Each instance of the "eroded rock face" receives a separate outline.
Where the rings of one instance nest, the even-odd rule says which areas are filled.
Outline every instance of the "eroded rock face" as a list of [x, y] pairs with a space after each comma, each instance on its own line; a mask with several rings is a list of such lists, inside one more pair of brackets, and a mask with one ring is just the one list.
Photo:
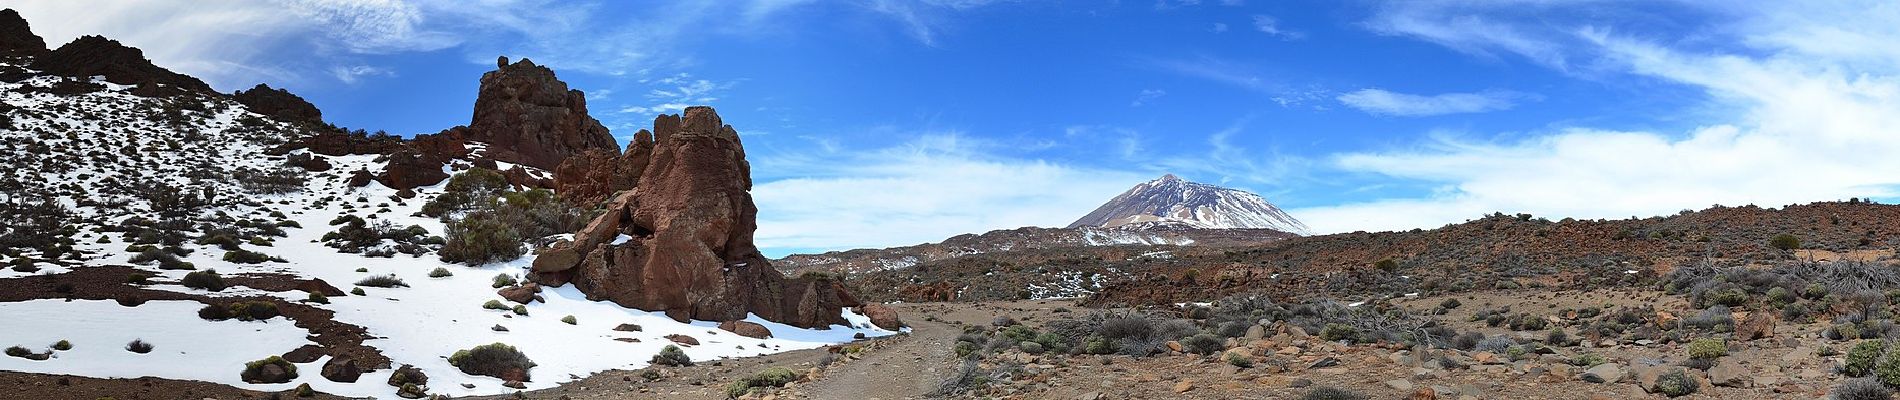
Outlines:
[[28, 23], [17, 11], [10, 9], [0, 10], [0, 55], [19, 56], [29, 56], [41, 54], [47, 51], [46, 45], [43, 39], [32, 32]]
[[176, 73], [155, 65], [145, 58], [141, 50], [126, 46], [117, 41], [98, 36], [88, 35], [77, 39], [41, 56], [32, 64], [33, 68], [64, 76], [77, 77], [102, 76], [109, 82], [127, 85], [138, 85], [150, 82], [201, 93], [214, 93], [209, 86], [196, 78]]
[[259, 84], [251, 89], [236, 92], [232, 98], [248, 107], [251, 111], [269, 116], [282, 121], [318, 123], [322, 122], [321, 111], [316, 107], [302, 98], [283, 89], [274, 89], [265, 84]]
[[504, 65], [483, 75], [471, 123], [467, 126], [468, 140], [489, 143], [490, 158], [554, 171], [568, 157], [590, 149], [617, 151], [617, 144], [606, 128], [588, 114], [583, 92], [568, 89], [567, 84], [557, 79], [553, 71], [524, 59], [516, 63]]
[[[788, 278], [775, 270], [753, 244], [757, 210], [750, 197], [750, 171], [737, 132], [708, 107], [690, 107], [682, 115], [663, 115], [656, 119], [650, 151], [637, 139], [619, 162], [640, 164], [637, 181], [605, 181], [605, 187], [632, 186], [612, 200], [606, 212], [575, 235], [575, 239], [542, 251], [533, 266], [535, 280], [549, 284], [571, 282], [591, 297], [645, 310], [663, 311], [676, 320], [740, 321], [749, 312], [772, 321], [809, 328], [845, 323], [840, 314], [843, 308], [860, 305], [839, 283], [823, 276]], [[621, 165], [614, 165], [611, 172], [598, 172], [602, 180], [622, 172]], [[631, 238], [621, 244], [613, 243], [621, 234]], [[592, 170], [578, 175], [597, 176]]]

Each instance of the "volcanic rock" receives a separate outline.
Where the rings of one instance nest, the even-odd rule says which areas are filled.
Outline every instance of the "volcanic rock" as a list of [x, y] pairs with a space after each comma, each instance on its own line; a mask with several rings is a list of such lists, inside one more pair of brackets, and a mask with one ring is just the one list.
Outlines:
[[534, 283], [528, 283], [524, 285], [514, 286], [500, 289], [497, 294], [507, 300], [518, 303], [527, 304], [537, 299], [536, 295], [540, 290], [539, 285]]
[[333, 382], [350, 383], [356, 382], [362, 374], [362, 370], [358, 365], [354, 359], [346, 356], [340, 356], [331, 359], [323, 365], [321, 372], [321, 376]]
[[435, 160], [412, 148], [406, 147], [388, 155], [388, 162], [383, 172], [376, 176], [376, 180], [391, 188], [401, 190], [437, 184], [450, 177], [442, 168], [443, 164], [439, 161]]
[[557, 79], [553, 71], [524, 59], [483, 74], [471, 124], [467, 128], [467, 140], [489, 143], [489, 158], [550, 170], [554, 170], [568, 157], [590, 149], [617, 150], [617, 144], [606, 128], [588, 114], [583, 92], [568, 89], [567, 84]]
[[282, 358], [293, 363], [309, 363], [321, 358], [324, 354], [321, 347], [314, 345], [304, 345], [282, 355]]
[[294, 289], [310, 293], [319, 293], [325, 296], [344, 296], [345, 292], [321, 279], [303, 280], [298, 282]]
[[635, 134], [625, 153], [617, 155], [607, 151], [591, 149], [563, 161], [555, 172], [556, 188], [565, 198], [578, 205], [594, 205], [609, 198], [614, 193], [633, 188], [646, 166], [654, 145], [653, 134], [643, 128]]
[[414, 384], [418, 386], [426, 386], [429, 379], [425, 373], [420, 369], [408, 364], [404, 364], [397, 368], [387, 381], [390, 386], [401, 387], [405, 384]]
[[259, 84], [249, 90], [235, 92], [233, 98], [238, 102], [248, 107], [251, 111], [287, 122], [299, 122], [322, 123], [321, 112], [317, 107], [302, 98], [283, 89], [274, 89], [265, 84]]
[[743, 336], [758, 339], [763, 339], [772, 337], [770, 330], [763, 325], [747, 321], [727, 321], [719, 324], [718, 328], [724, 330]]
[[881, 304], [872, 303], [860, 307], [859, 311], [871, 320], [872, 324], [882, 329], [895, 331], [905, 326], [898, 314], [895, 310]]
[[18, 12], [12, 9], [0, 10], [0, 55], [17, 56], [30, 56], [47, 52], [46, 44], [43, 39], [32, 32], [28, 23]]
[[678, 334], [670, 334], [665, 336], [665, 338], [679, 344], [691, 346], [701, 344], [697, 339], [690, 336]]
[[[737, 321], [752, 313], [768, 320], [811, 329], [843, 323], [842, 308], [859, 304], [837, 281], [823, 276], [788, 278], [773, 268], [753, 244], [757, 210], [750, 197], [750, 171], [737, 133], [709, 107], [690, 107], [681, 115], [664, 115], [656, 117], [652, 150], [631, 193], [621, 193], [607, 211], [579, 232], [574, 240], [543, 250], [533, 268], [535, 281], [550, 284], [571, 281], [591, 298], [609, 300], [626, 307], [660, 311], [677, 320]], [[639, 154], [639, 139], [621, 161]], [[622, 233], [631, 238], [619, 245], [608, 242]]]
[[36, 69], [63, 76], [76, 77], [104, 76], [108, 82], [126, 85], [137, 85], [148, 81], [201, 93], [214, 93], [209, 86], [196, 78], [176, 73], [153, 64], [145, 58], [141, 50], [123, 45], [119, 42], [99, 36], [90, 35], [81, 37], [39, 57], [31, 66]]

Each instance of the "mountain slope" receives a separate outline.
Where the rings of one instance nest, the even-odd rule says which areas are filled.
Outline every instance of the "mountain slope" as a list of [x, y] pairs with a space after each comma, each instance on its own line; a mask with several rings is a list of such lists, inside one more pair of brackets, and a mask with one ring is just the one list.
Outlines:
[[1279, 230], [1263, 229], [1200, 229], [1178, 224], [1143, 223], [1108, 227], [1052, 228], [1028, 227], [954, 236], [941, 242], [880, 249], [859, 249], [812, 254], [796, 254], [772, 261], [775, 266], [792, 273], [811, 271], [842, 273], [858, 273], [902, 269], [925, 263], [973, 255], [1047, 249], [1067, 249], [1130, 245], [1161, 246], [1253, 246], [1281, 240], [1297, 236]]
[[1145, 222], [1168, 222], [1184, 224], [1191, 227], [1210, 229], [1271, 229], [1304, 235], [1310, 232], [1308, 227], [1258, 195], [1243, 191], [1187, 181], [1169, 174], [1155, 180], [1139, 184], [1071, 224], [1068, 228], [1091, 227], [1112, 227]]

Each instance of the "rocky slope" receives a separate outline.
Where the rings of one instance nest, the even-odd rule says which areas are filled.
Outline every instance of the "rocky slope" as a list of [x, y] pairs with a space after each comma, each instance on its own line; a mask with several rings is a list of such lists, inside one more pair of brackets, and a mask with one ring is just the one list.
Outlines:
[[[859, 304], [833, 282], [818, 279], [784, 279], [753, 248], [749, 172], [735, 132], [705, 108], [670, 118], [643, 185], [620, 181], [628, 219], [629, 248], [619, 252], [656, 267], [637, 269], [630, 260], [607, 272], [576, 274], [576, 284], [549, 288], [525, 282], [537, 257], [505, 256], [566, 235], [487, 241], [519, 227], [467, 225], [477, 212], [428, 210], [453, 201], [526, 207], [536, 203], [493, 200], [549, 198], [540, 188], [562, 188], [548, 170], [576, 154], [616, 147], [580, 100], [547, 70], [523, 59], [484, 76], [472, 126], [409, 138], [345, 131], [321, 123], [321, 110], [289, 92], [262, 86], [232, 94], [214, 92], [195, 79], [151, 64], [139, 50], [93, 36], [48, 51], [16, 12], [0, 10], [0, 166], [0, 273], [0, 314], [33, 322], [0, 326], [0, 346], [17, 346], [0, 359], [0, 371], [87, 376], [83, 390], [8, 387], [10, 395], [33, 398], [149, 393], [138, 377], [208, 382], [282, 394], [300, 386], [351, 397], [469, 396], [544, 388], [609, 369], [645, 367], [662, 348], [677, 342], [692, 359], [712, 360], [810, 348], [888, 334], [902, 323], [884, 308], [863, 306], [863, 316], [840, 308]], [[457, 352], [495, 343], [509, 345], [532, 362], [495, 369], [471, 368]], [[579, 213], [573, 206], [546, 206], [519, 221], [548, 226]], [[504, 176], [483, 191], [444, 183], [455, 174]], [[492, 258], [450, 261], [450, 248], [489, 245]], [[757, 263], [752, 273], [730, 273], [734, 261]], [[674, 284], [687, 285], [669, 294], [656, 289]], [[596, 166], [611, 171], [623, 168], [617, 161]], [[157, 346], [141, 352], [132, 342]]]
[[1069, 249], [1076, 252], [1088, 252], [1087, 247], [1135, 245], [1206, 246], [1218, 247], [1258, 245], [1297, 236], [1279, 230], [1263, 229], [1200, 229], [1177, 224], [1151, 222], [1113, 227], [1050, 228], [1028, 227], [954, 236], [941, 242], [881, 249], [860, 249], [813, 254], [794, 254], [774, 261], [774, 265], [789, 272], [869, 273], [878, 271], [903, 269], [926, 263], [974, 255], [1045, 249]]
[[1069, 228], [1090, 227], [1111, 227], [1152, 222], [1165, 222], [1205, 229], [1270, 229], [1299, 234], [1307, 234], [1310, 230], [1302, 223], [1254, 193], [1183, 180], [1171, 173], [1158, 179], [1140, 184], [1118, 196], [1068, 226]]

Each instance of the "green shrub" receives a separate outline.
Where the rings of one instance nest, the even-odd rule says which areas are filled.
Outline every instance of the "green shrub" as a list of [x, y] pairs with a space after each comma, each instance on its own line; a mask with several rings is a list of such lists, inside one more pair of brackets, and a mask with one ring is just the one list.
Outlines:
[[1348, 325], [1335, 323], [1325, 325], [1320, 332], [1320, 336], [1323, 340], [1330, 341], [1354, 341], [1358, 338], [1359, 334], [1356, 328]]
[[1574, 365], [1586, 367], [1594, 367], [1606, 363], [1608, 360], [1601, 355], [1594, 353], [1584, 353], [1572, 359], [1572, 364]]
[[1781, 234], [1773, 237], [1770, 241], [1770, 245], [1773, 247], [1784, 251], [1798, 249], [1802, 247], [1801, 241], [1798, 237], [1788, 234]]
[[1843, 372], [1849, 377], [1862, 377], [1873, 373], [1875, 365], [1887, 351], [1887, 343], [1883, 341], [1866, 341], [1857, 344], [1848, 351], [1843, 367]]
[[51, 346], [53, 350], [63, 351], [67, 351], [72, 349], [72, 344], [67, 340], [60, 340]]
[[979, 350], [981, 345], [972, 342], [960, 341], [955, 344], [954, 350], [959, 358], [967, 358], [974, 354]]
[[472, 265], [477, 265], [514, 260], [525, 254], [523, 238], [514, 227], [499, 219], [487, 217], [483, 214], [476, 214], [469, 217], [446, 224], [445, 236], [447, 240], [440, 252], [440, 259], [445, 262], [462, 263]]
[[1181, 340], [1180, 342], [1183, 346], [1183, 349], [1190, 353], [1205, 355], [1210, 355], [1225, 349], [1225, 341], [1219, 337], [1211, 334], [1201, 333]]
[[560, 321], [567, 324], [572, 325], [577, 325], [577, 321], [576, 317], [572, 315], [564, 316]]
[[441, 278], [453, 276], [453, 273], [445, 268], [439, 267], [432, 270], [428, 275], [429, 277], [434, 278]]
[[451, 365], [468, 374], [494, 377], [504, 379], [530, 380], [529, 370], [536, 365], [523, 353], [511, 346], [501, 343], [493, 343], [464, 350], [460, 350], [451, 355], [448, 360]]
[[491, 299], [482, 305], [482, 308], [487, 309], [507, 311], [511, 308], [498, 300], [493, 300]]
[[1300, 398], [1303, 400], [1363, 400], [1368, 398], [1356, 392], [1346, 389], [1328, 386], [1320, 386], [1310, 390]]
[[321, 304], [329, 304], [330, 302], [325, 294], [317, 292], [312, 292], [308, 294], [307, 301], [312, 303]]
[[727, 386], [727, 394], [729, 398], [736, 398], [746, 395], [756, 388], [781, 387], [787, 384], [801, 379], [802, 375], [797, 372], [785, 367], [771, 367], [752, 376], [733, 382]]
[[1728, 350], [1723, 340], [1715, 338], [1702, 338], [1690, 342], [1687, 347], [1688, 357], [1696, 359], [1712, 360], [1727, 355]]
[[1742, 288], [1729, 288], [1718, 290], [1711, 290], [1705, 293], [1705, 302], [1709, 304], [1717, 304], [1730, 307], [1737, 307], [1745, 304], [1748, 300], [1748, 295]]
[[408, 287], [408, 285], [399, 278], [392, 274], [392, 275], [371, 276], [358, 281], [354, 285], [361, 286], [385, 288], [402, 287]]
[[142, 339], [135, 339], [127, 344], [125, 348], [126, 350], [134, 353], [143, 354], [149, 353], [155, 347], [147, 342], [142, 341]]
[[1892, 354], [1890, 353], [1881, 359], [1875, 369], [1874, 374], [1879, 381], [1886, 384], [1891, 387], [1900, 386], [1900, 354]]
[[1118, 348], [1113, 341], [1107, 338], [1099, 336], [1091, 336], [1085, 339], [1084, 352], [1091, 354], [1111, 354], [1116, 352]]
[[[297, 366], [278, 356], [271, 356], [263, 359], [247, 363], [241, 375], [243, 381], [249, 383], [286, 383], [297, 378]], [[282, 379], [268, 380], [262, 374], [264, 366], [274, 365], [281, 369], [285, 372]]]
[[1046, 349], [1039, 343], [1032, 341], [1023, 341], [1018, 344], [1019, 349], [1025, 353], [1030, 354], [1042, 354]]
[[240, 249], [226, 251], [222, 261], [240, 264], [256, 264], [265, 262], [271, 260], [270, 256], [262, 253]]
[[227, 287], [221, 276], [214, 270], [195, 271], [187, 274], [182, 278], [180, 283], [184, 286], [188, 287], [213, 291], [220, 291]]
[[492, 288], [500, 288], [514, 285], [516, 281], [512, 276], [505, 273], [494, 276], [493, 281]]
[[1689, 376], [1685, 370], [1676, 368], [1659, 376], [1655, 384], [1658, 392], [1670, 397], [1677, 397], [1695, 393], [1699, 388], [1699, 381]]
[[1231, 365], [1242, 368], [1248, 368], [1252, 367], [1254, 363], [1251, 357], [1248, 356], [1239, 352], [1227, 352], [1222, 357], [1224, 361]]
[[1811, 300], [1817, 300], [1825, 298], [1831, 291], [1824, 285], [1820, 283], [1810, 283], [1804, 291], [1804, 296]]
[[649, 361], [652, 365], [672, 366], [676, 367], [681, 366], [690, 366], [694, 365], [691, 359], [678, 347], [674, 345], [666, 345], [659, 353], [654, 355]]
[[1835, 388], [1831, 394], [1831, 398], [1837, 400], [1891, 400], [1893, 396], [1892, 390], [1886, 385], [1873, 378], [1858, 378], [1846, 380]]
[[1835, 325], [1829, 328], [1828, 332], [1824, 332], [1826, 337], [1837, 340], [1852, 340], [1860, 338], [1861, 334], [1856, 324], [1844, 323]]
[[366, 296], [366, 292], [360, 287], [354, 287], [350, 293], [357, 296]]
[[280, 312], [274, 303], [263, 301], [241, 301], [232, 303], [227, 306], [228, 311], [227, 315], [241, 321], [258, 321], [267, 320], [279, 316]]
[[1769, 303], [1778, 308], [1793, 303], [1796, 299], [1795, 295], [1787, 289], [1782, 287], [1775, 287], [1768, 290], [1766, 294]]
[[528, 311], [524, 305], [516, 305], [512, 307], [512, 312], [516, 315], [525, 316], [529, 315]]

